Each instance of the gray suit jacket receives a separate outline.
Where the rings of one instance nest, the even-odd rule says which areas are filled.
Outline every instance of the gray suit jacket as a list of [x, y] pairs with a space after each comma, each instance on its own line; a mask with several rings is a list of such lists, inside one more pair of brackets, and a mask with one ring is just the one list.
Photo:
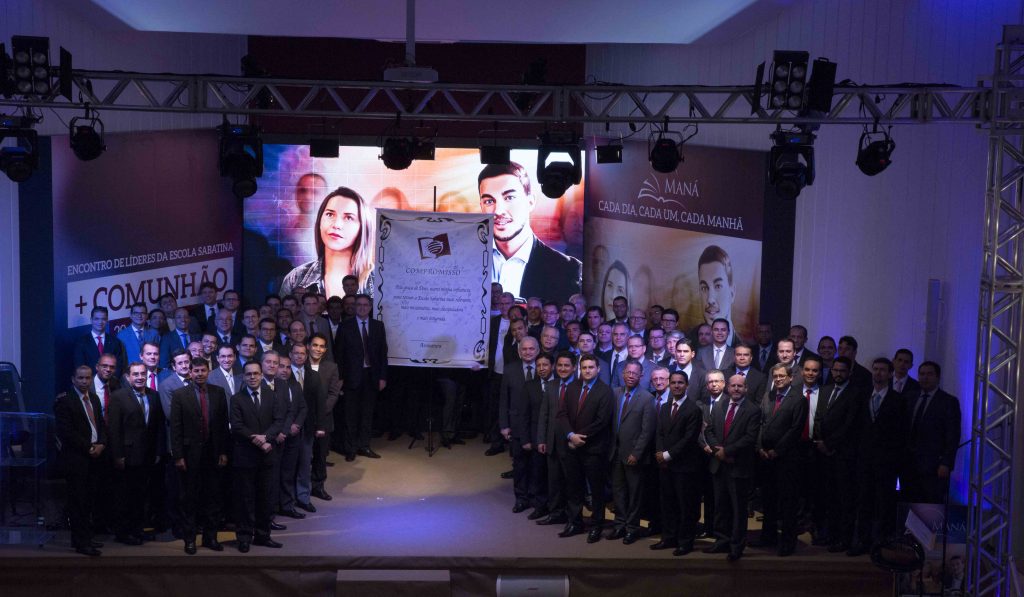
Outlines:
[[[164, 413], [170, 413], [172, 400], [171, 395], [174, 391], [185, 386], [181, 381], [177, 374], [172, 371], [160, 380], [158, 386], [158, 393], [161, 405]], [[166, 452], [169, 453], [171, 449], [170, 424], [170, 418], [165, 416], [166, 429], [167, 433], [165, 434], [166, 440], [165, 444]]]
[[243, 387], [243, 377], [239, 374], [232, 374], [233, 392], [229, 385], [222, 369], [219, 366], [209, 373], [208, 383], [223, 388], [228, 398], [228, 402], [230, 406], [230, 397], [237, 392]]
[[638, 386], [634, 391], [628, 404], [623, 408], [624, 387], [613, 388], [614, 409], [612, 419], [614, 437], [608, 459], [613, 462], [617, 459], [624, 464], [630, 455], [642, 462], [645, 457], [650, 458], [650, 446], [655, 437], [657, 422], [652, 394]]
[[[645, 389], [650, 388], [650, 374], [657, 365], [653, 362], [649, 360], [645, 357], [639, 361], [643, 369], [640, 379], [638, 383], [638, 388]], [[618, 363], [615, 370], [611, 375], [611, 381], [610, 385], [614, 388], [619, 388], [625, 385], [622, 373], [628, 361]]]
[[734, 348], [726, 346], [722, 356], [720, 367], [716, 367], [714, 361], [714, 344], [698, 349], [697, 357], [701, 362], [705, 370], [711, 370], [717, 368], [724, 371], [735, 364], [734, 355]]

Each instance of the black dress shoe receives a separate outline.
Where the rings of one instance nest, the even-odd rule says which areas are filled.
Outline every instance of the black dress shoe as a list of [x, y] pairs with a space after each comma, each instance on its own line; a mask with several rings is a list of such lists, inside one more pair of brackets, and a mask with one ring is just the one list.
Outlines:
[[282, 510], [278, 513], [283, 516], [295, 519], [304, 519], [306, 515], [297, 511], [293, 509], [291, 510]]
[[208, 538], [204, 537], [202, 541], [202, 547], [219, 552], [224, 550], [223, 545], [214, 537], [210, 537]]
[[661, 550], [674, 549], [678, 547], [677, 543], [669, 541], [662, 540], [658, 542], [649, 546], [650, 550]]
[[372, 449], [366, 448], [357, 450], [356, 454], [360, 456], [376, 459], [382, 458], [381, 456], [372, 450]]
[[597, 542], [601, 540], [602, 536], [602, 532], [600, 527], [595, 527], [588, 533], [587, 540], [587, 544], [592, 544]]
[[185, 541], [184, 546], [184, 552], [189, 555], [194, 555], [197, 550], [195, 541]]
[[485, 451], [485, 456], [492, 456], [503, 453], [505, 451], [503, 447], [496, 446], [492, 446]]
[[451, 439], [443, 435], [442, 434], [441, 441], [442, 447], [449, 449], [451, 449], [452, 443]]
[[347, 462], [351, 462], [355, 460], [355, 454], [350, 452], [351, 453], [346, 453], [345, 457], [345, 461]]
[[329, 501], [332, 500], [332, 496], [329, 495], [326, 491], [321, 488], [310, 491], [312, 496], [325, 501]]
[[678, 557], [687, 555], [693, 551], [693, 545], [684, 545], [674, 549], [672, 555]]
[[239, 542], [237, 547], [239, 552], [244, 553], [248, 553], [250, 550], [250, 543], [248, 542]]
[[575, 523], [570, 523], [565, 526], [565, 528], [557, 535], [562, 538], [566, 538], [581, 534], [584, 532], [582, 525]]
[[76, 552], [83, 555], [92, 556], [94, 557], [102, 555], [99, 549], [89, 546], [83, 546], [75, 549]]
[[548, 515], [548, 510], [543, 507], [535, 508], [533, 512], [528, 515], [528, 520], [538, 520]]
[[523, 502], [516, 502], [512, 510], [512, 512], [517, 514], [522, 512], [528, 509], [528, 505]]
[[567, 519], [564, 515], [556, 514], [550, 514], [536, 521], [538, 525], [547, 525], [566, 524]]
[[326, 467], [332, 467], [336, 465], [334, 463], [330, 461], [326, 461], [325, 463]]
[[512, 479], [514, 475], [514, 471], [510, 470], [501, 473], [500, 476], [503, 479]]
[[318, 510], [312, 504], [308, 503], [297, 502], [297, 507], [310, 513], [314, 513]]
[[620, 527], [615, 529], [614, 529], [607, 535], [607, 539], [612, 540], [618, 540], [623, 538], [626, 534], [625, 528]]
[[727, 557], [727, 561], [734, 562], [738, 560], [742, 557], [742, 552], [734, 551], [730, 551]]
[[637, 533], [633, 532], [627, 532], [623, 538], [623, 545], [630, 545], [636, 542], [640, 538]]
[[155, 541], [156, 539], [156, 533], [154, 532], [144, 532], [141, 537], [142, 542], [143, 541]]
[[728, 553], [730, 550], [728, 543], [720, 543], [716, 542], [716, 543], [710, 546], [703, 549], [702, 552], [707, 554]]
[[272, 530], [278, 530], [278, 531], [287, 529], [287, 526], [273, 521], [271, 521], [269, 527]]
[[266, 547], [271, 548], [280, 548], [284, 545], [268, 537], [266, 538], [255, 539], [253, 542], [254, 545]]
[[142, 544], [142, 540], [138, 537], [131, 535], [127, 535], [125, 536], [119, 536], [115, 540], [126, 545], [137, 546]]

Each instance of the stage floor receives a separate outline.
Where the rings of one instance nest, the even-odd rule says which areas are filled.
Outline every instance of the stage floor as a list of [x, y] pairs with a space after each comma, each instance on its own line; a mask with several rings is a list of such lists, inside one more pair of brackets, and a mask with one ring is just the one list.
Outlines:
[[[67, 532], [42, 549], [12, 546], [0, 547], [0, 581], [4, 595], [86, 595], [102, 586], [105, 596], [120, 594], [169, 594], [167, 588], [175, 585], [193, 592], [199, 589], [252, 590], [261, 594], [334, 595], [336, 570], [348, 568], [410, 569], [452, 569], [452, 595], [493, 594], [494, 580], [501, 574], [569, 574], [573, 594], [634, 595], [648, 592], [643, 587], [661, 587], [663, 594], [697, 595], [749, 589], [758, 594], [882, 595], [891, 590], [891, 577], [875, 568], [866, 557], [851, 558], [809, 545], [809, 535], [804, 535], [795, 555], [781, 559], [771, 551], [748, 548], [742, 561], [730, 565], [723, 556], [695, 552], [681, 558], [647, 549], [657, 539], [644, 539], [630, 546], [608, 539], [588, 546], [584, 535], [561, 540], [558, 526], [539, 526], [526, 519], [528, 512], [513, 515], [511, 482], [498, 476], [511, 465], [507, 455], [486, 457], [480, 440], [440, 451], [428, 458], [421, 441], [408, 450], [408, 437], [394, 441], [374, 440], [374, 449], [384, 456], [379, 461], [359, 457], [351, 464], [332, 452], [327, 487], [333, 501], [312, 500], [319, 511], [303, 520], [277, 518], [289, 528], [272, 535], [285, 546], [281, 550], [254, 546], [248, 555], [236, 552], [233, 533], [220, 533], [227, 549], [220, 554], [200, 548], [195, 556], [184, 555], [182, 542], [167, 537], [135, 548], [107, 541], [101, 558], [86, 558], [71, 551]], [[249, 580], [238, 585], [240, 575]], [[711, 543], [701, 540], [698, 549]]]

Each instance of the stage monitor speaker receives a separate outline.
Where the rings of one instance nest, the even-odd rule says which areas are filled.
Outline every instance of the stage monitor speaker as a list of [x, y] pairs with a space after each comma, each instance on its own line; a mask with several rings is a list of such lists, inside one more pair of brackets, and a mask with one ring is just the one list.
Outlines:
[[499, 575], [496, 585], [497, 597], [567, 597], [569, 593], [569, 579], [567, 575], [534, 576], [518, 575]]
[[335, 593], [337, 597], [349, 597], [356, 595], [363, 597], [451, 597], [451, 582], [449, 570], [416, 570], [372, 569], [370, 570], [338, 570], [336, 576], [336, 586]]

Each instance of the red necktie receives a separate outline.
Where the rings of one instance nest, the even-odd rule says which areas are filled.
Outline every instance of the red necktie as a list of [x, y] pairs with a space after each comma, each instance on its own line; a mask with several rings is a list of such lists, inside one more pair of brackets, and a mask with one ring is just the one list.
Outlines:
[[156, 378], [154, 373], [150, 372], [149, 375], [149, 388], [155, 391], [157, 390], [156, 383]]
[[362, 327], [361, 336], [363, 348], [364, 356], [364, 366], [370, 366], [371, 362], [370, 361], [368, 343], [368, 338], [367, 321], [362, 321]]
[[104, 353], [104, 348], [103, 339], [102, 335], [98, 336], [97, 337], [97, 345], [98, 353], [102, 356]]
[[673, 421], [676, 417], [678, 413], [679, 405], [680, 403], [674, 401], [671, 410], [670, 414]]
[[199, 394], [202, 418], [201, 427], [201, 436], [205, 441], [208, 436], [209, 426], [208, 428], [209, 414], [209, 409], [206, 390], [204, 386], [199, 389]]
[[736, 402], [731, 402], [724, 424], [723, 436], [723, 440], [727, 438], [732, 424], [734, 419], [735, 413], [738, 403]]
[[567, 382], [562, 382], [561, 386], [559, 398], [559, 406], [560, 408], [564, 407], [565, 398], [565, 394], [567, 386]]
[[82, 395], [82, 399], [90, 421], [94, 427], [98, 429], [94, 411], [91, 401], [88, 394]]
[[805, 393], [808, 403], [808, 415], [803, 429], [801, 438], [805, 441], [809, 439], [810, 433], [810, 419], [811, 415], [810, 410], [810, 405], [812, 390], [810, 389], [806, 389]]
[[619, 419], [618, 421], [620, 426], [625, 412], [628, 407], [631, 397], [631, 392], [627, 392], [624, 396], [623, 403], [619, 415]]
[[104, 413], [105, 415], [109, 408], [109, 385], [105, 382], [103, 385], [103, 407]]
[[584, 404], [588, 395], [589, 388], [588, 386], [584, 386], [578, 405], [577, 413], [581, 412], [584, 406]]
[[784, 394], [780, 392], [776, 394], [776, 400], [772, 413], [773, 417], [776, 412], [777, 412], [781, 405], [784, 395]]

